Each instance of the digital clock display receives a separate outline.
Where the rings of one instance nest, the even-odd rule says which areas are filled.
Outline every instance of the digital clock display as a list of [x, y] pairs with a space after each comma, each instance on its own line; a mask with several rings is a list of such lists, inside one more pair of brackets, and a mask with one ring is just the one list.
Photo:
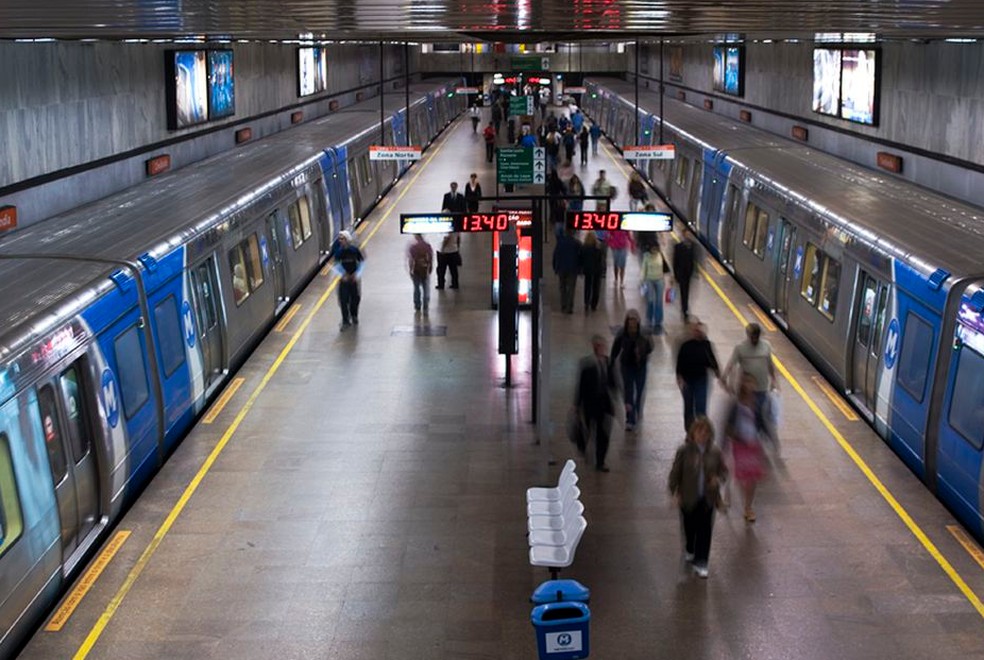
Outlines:
[[508, 211], [455, 214], [401, 214], [401, 223], [400, 228], [401, 234], [417, 234], [463, 232], [468, 233], [505, 231], [526, 219], [528, 211], [506, 210]]
[[591, 211], [569, 211], [566, 216], [566, 225], [569, 229], [589, 231], [611, 231], [615, 230], [661, 232], [672, 231], [672, 214], [659, 212], [623, 212], [611, 211], [607, 212]]

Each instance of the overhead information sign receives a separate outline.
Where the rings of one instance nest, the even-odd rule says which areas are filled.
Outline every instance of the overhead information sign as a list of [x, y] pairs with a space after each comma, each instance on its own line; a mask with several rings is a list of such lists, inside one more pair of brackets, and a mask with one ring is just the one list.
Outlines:
[[660, 212], [620, 212], [568, 211], [566, 215], [566, 227], [575, 230], [592, 230], [611, 231], [616, 230], [658, 232], [667, 232], [672, 230], [672, 214]]
[[534, 111], [534, 101], [532, 96], [511, 96], [509, 99], [509, 115], [532, 115]]
[[582, 86], [570, 86], [564, 88], [564, 92], [568, 94], [583, 94], [587, 92], [586, 88]]
[[526, 148], [522, 147], [502, 147], [497, 149], [497, 164], [498, 184], [526, 184], [530, 183], [539, 184], [546, 183], [545, 147]]
[[623, 148], [623, 157], [627, 159], [642, 160], [671, 160], [675, 158], [675, 145], [655, 145], [633, 146], [627, 146]]
[[369, 156], [371, 161], [419, 160], [422, 158], [422, 149], [418, 146], [369, 146]]
[[479, 93], [479, 89], [476, 87], [456, 87], [456, 94], [474, 94]]
[[448, 213], [436, 214], [400, 214], [400, 234], [425, 234], [458, 232], [475, 233], [504, 231], [517, 226], [524, 226], [531, 223], [531, 212], [527, 210], [513, 210], [457, 214]]

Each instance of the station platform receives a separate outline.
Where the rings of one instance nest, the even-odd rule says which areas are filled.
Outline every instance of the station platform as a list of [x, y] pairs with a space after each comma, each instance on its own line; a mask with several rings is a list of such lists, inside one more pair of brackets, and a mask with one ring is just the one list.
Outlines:
[[[532, 421], [529, 312], [523, 313], [520, 354], [513, 359], [513, 388], [504, 388], [505, 360], [496, 353], [496, 312], [490, 308], [491, 235], [463, 235], [461, 289], [433, 291], [428, 316], [415, 316], [405, 254], [410, 238], [398, 234], [399, 213], [437, 211], [451, 179], [463, 188], [470, 172], [477, 172], [487, 196], [494, 190], [494, 168], [485, 162], [483, 139], [463, 117], [442, 135], [361, 226], [357, 238], [367, 256], [358, 326], [341, 331], [335, 277], [326, 267], [262, 344], [127, 514], [96, 560], [65, 600], [75, 611], [58, 610], [24, 650], [22, 658], [440, 659], [537, 657], [528, 596], [549, 574], [528, 564], [525, 493], [529, 486], [553, 485], [566, 458], [576, 459], [588, 526], [572, 566], [560, 573], [591, 588], [591, 657], [602, 659], [705, 658], [984, 658], [983, 555], [947, 511], [840, 397], [716, 262], [708, 258], [694, 287], [692, 311], [705, 322], [722, 366], [750, 320], [762, 322], [782, 369], [782, 455], [756, 497], [757, 523], [745, 523], [735, 490], [731, 512], [717, 515], [708, 580], [697, 579], [683, 562], [679, 516], [666, 489], [670, 463], [683, 437], [682, 401], [674, 377], [675, 351], [684, 331], [678, 304], [666, 306], [666, 329], [650, 359], [644, 420], [632, 434], [618, 421], [613, 430], [608, 473], [595, 472], [564, 437], [578, 360], [589, 353], [593, 333], [611, 337], [630, 307], [642, 310], [637, 259], [630, 257], [624, 290], [605, 280], [599, 311], [583, 314], [579, 281], [574, 315], [560, 314], [558, 279], [545, 269], [550, 358], [548, 432], [538, 437]], [[601, 168], [618, 187], [617, 209], [627, 204], [627, 164], [604, 142], [599, 155], [577, 171], [588, 190]], [[715, 385], [710, 402], [711, 418], [720, 424], [728, 397]]]

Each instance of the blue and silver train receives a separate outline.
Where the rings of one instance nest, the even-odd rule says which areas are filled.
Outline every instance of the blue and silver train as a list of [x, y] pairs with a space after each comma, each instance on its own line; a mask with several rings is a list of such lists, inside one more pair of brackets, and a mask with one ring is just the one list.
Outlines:
[[[984, 482], [984, 210], [869, 169], [672, 99], [664, 99], [664, 141], [676, 145], [676, 160], [640, 162], [640, 170], [709, 249], [732, 273], [920, 478], [978, 538], [984, 540], [982, 493]], [[637, 137], [633, 85], [618, 79], [591, 80], [582, 105], [617, 145], [652, 144], [658, 139], [659, 99], [655, 92], [641, 93]]]
[[385, 121], [381, 130], [379, 100], [371, 100], [182, 169], [13, 234], [0, 243], [0, 439], [0, 657], [10, 657], [58, 597], [69, 576], [154, 475], [213, 396], [328, 257], [336, 233], [359, 222], [409, 165], [404, 162], [369, 161], [369, 146], [380, 142], [382, 129], [387, 145], [428, 145], [464, 108], [463, 98], [453, 93], [458, 80], [413, 84], [408, 109], [402, 92], [385, 98]]

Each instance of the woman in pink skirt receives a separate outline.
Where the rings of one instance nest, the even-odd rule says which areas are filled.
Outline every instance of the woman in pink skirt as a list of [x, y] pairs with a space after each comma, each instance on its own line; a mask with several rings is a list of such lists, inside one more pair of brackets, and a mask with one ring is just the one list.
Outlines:
[[741, 488], [743, 499], [745, 520], [752, 524], [756, 519], [753, 503], [757, 483], [763, 479], [766, 473], [765, 458], [760, 439], [766, 428], [764, 420], [756, 405], [755, 390], [755, 379], [746, 373], [742, 377], [737, 396], [727, 416], [725, 432], [725, 440], [731, 449], [734, 465], [734, 478]]
[[609, 232], [607, 237], [606, 242], [613, 255], [613, 260], [615, 281], [612, 283], [619, 288], [624, 288], [624, 278], [628, 252], [634, 249], [634, 242], [630, 233], [624, 230], [614, 230]]

